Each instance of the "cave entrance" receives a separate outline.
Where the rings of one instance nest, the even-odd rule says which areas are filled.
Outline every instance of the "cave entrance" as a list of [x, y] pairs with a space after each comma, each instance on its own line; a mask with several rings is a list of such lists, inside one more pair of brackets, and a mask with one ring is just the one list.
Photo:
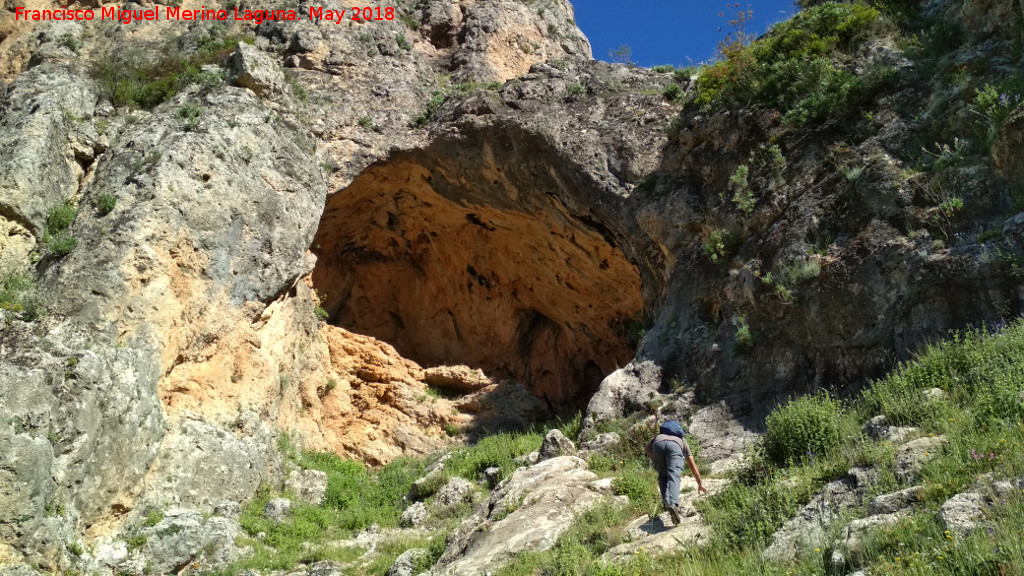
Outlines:
[[639, 272], [616, 245], [617, 234], [595, 193], [585, 190], [586, 176], [557, 165], [554, 154], [523, 136], [461, 138], [458, 143], [437, 142], [427, 149], [399, 153], [366, 169], [350, 185], [329, 198], [312, 248], [318, 257], [312, 280], [332, 324], [388, 342], [404, 356], [424, 365], [461, 364], [483, 369], [490, 377], [517, 380], [559, 412], [583, 407], [605, 375], [625, 364], [633, 357], [643, 305]]

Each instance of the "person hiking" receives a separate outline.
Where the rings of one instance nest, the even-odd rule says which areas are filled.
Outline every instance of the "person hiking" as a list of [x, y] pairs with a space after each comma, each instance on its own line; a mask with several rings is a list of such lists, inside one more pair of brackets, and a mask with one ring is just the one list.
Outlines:
[[679, 508], [679, 499], [681, 484], [680, 480], [684, 463], [688, 466], [697, 484], [698, 493], [707, 494], [707, 490], [703, 485], [700, 474], [685, 438], [685, 433], [677, 420], [668, 420], [661, 425], [658, 434], [648, 444], [645, 449], [646, 455], [653, 463], [658, 473], [658, 482], [663, 504], [671, 516], [673, 521], [677, 526], [681, 521], [681, 512]]

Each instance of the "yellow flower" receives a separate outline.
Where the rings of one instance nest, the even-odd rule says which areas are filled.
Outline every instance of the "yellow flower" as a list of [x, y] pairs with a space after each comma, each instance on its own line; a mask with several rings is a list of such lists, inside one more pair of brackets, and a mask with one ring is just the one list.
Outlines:
[[901, 560], [901, 558], [900, 557], [896, 557], [895, 560], [896, 562], [897, 560], [897, 562]]
[[820, 552], [820, 549], [819, 548], [815, 548], [814, 552], [815, 551], [816, 552]]

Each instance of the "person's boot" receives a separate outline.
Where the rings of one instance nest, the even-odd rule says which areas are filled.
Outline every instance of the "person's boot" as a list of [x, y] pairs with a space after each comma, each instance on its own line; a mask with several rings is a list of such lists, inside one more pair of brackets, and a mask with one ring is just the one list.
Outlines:
[[667, 508], [670, 515], [674, 524], [678, 526], [681, 522], [682, 517], [679, 509], [678, 505], [668, 505]]

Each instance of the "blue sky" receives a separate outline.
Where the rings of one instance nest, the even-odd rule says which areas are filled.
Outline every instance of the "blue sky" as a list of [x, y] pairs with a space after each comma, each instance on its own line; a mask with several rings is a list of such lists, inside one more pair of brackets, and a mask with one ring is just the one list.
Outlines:
[[731, 15], [740, 9], [750, 7], [754, 14], [752, 22], [747, 24], [747, 32], [762, 33], [773, 23], [786, 19], [797, 10], [792, 0], [750, 0], [736, 4], [722, 1], [673, 0], [572, 0], [577, 24], [592, 42], [594, 58], [609, 61], [609, 52], [625, 44], [630, 45], [632, 61], [646, 67], [662, 64], [684, 65], [700, 63], [711, 58], [718, 43], [730, 29], [727, 23]]

